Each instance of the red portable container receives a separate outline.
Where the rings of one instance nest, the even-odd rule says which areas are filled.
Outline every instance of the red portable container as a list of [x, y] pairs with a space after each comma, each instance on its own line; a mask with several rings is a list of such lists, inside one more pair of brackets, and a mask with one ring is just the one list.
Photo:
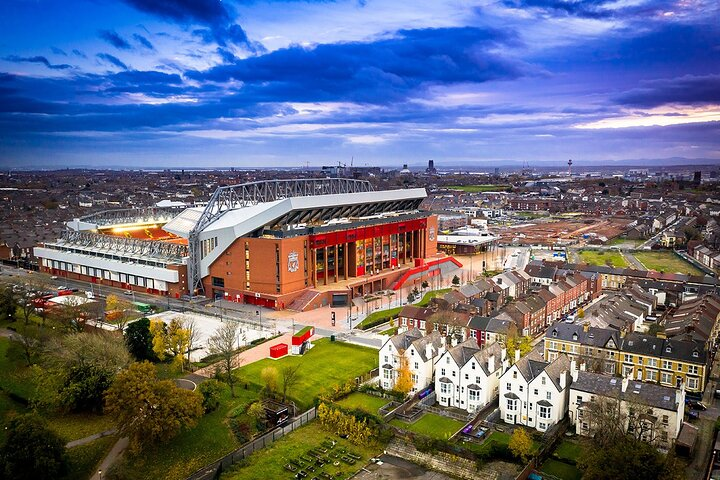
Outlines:
[[288, 354], [288, 345], [284, 343], [280, 343], [282, 344], [277, 344], [270, 347], [270, 357], [273, 358], [279, 358]]

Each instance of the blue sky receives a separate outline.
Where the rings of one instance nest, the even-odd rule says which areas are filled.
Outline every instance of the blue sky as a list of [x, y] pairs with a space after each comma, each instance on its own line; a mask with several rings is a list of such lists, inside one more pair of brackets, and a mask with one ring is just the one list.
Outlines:
[[331, 164], [353, 160], [356, 165], [420, 165], [432, 157], [437, 163], [487, 168], [510, 163], [560, 164], [573, 157], [575, 164], [602, 165], [629, 159], [686, 158], [720, 160], [720, 8], [718, 0], [617, 0], [377, 1], [91, 0], [5, 0], [0, 3], [0, 167], [133, 166], [290, 166]]

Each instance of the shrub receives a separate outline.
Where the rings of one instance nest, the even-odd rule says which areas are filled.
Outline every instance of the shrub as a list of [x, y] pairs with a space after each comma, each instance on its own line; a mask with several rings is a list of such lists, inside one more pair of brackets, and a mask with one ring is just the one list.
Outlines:
[[209, 379], [199, 384], [198, 389], [203, 398], [202, 403], [205, 413], [208, 413], [217, 409], [220, 404], [220, 399], [223, 388], [222, 384], [217, 379]]

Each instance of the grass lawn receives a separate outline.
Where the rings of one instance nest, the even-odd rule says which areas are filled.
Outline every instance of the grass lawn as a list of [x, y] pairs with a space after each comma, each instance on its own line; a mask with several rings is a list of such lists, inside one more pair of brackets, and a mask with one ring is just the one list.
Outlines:
[[513, 187], [507, 184], [483, 184], [481, 185], [450, 186], [446, 188], [460, 190], [470, 193], [495, 192], [507, 191]]
[[314, 342], [315, 346], [302, 356], [287, 356], [277, 360], [266, 359], [252, 363], [236, 370], [241, 383], [249, 383], [258, 388], [262, 388], [261, 371], [270, 365], [280, 371], [284, 366], [301, 364], [298, 375], [299, 379], [289, 396], [301, 410], [309, 408], [321, 391], [334, 384], [344, 383], [368, 372], [377, 366], [378, 360], [378, 350], [342, 342], [331, 342], [327, 337]]
[[368, 447], [355, 445], [346, 440], [331, 434], [321, 428], [318, 421], [314, 421], [289, 434], [266, 448], [251, 455], [243, 462], [223, 474], [221, 478], [225, 480], [255, 480], [260, 478], [269, 479], [290, 479], [295, 475], [283, 467], [291, 460], [298, 460], [303, 456], [307, 457], [308, 450], [320, 446], [324, 440], [331, 439], [338, 442], [334, 448], [328, 451], [329, 456], [336, 450], [343, 449], [363, 457], [352, 466], [340, 461], [338, 466], [328, 464], [309, 473], [308, 479], [319, 475], [321, 471], [338, 478], [348, 478], [358, 471], [367, 463], [368, 459], [381, 452], [382, 446]]
[[566, 459], [569, 460], [577, 461], [577, 459], [582, 453], [582, 447], [580, 444], [566, 440], [563, 440], [561, 444], [556, 448], [554, 453], [559, 459], [564, 460]]
[[384, 335], [393, 336], [397, 334], [398, 330], [399, 327], [392, 327], [379, 333], [382, 335]]
[[578, 254], [582, 262], [594, 265], [604, 266], [610, 264], [615, 267], [622, 268], [628, 267], [629, 265], [619, 252], [602, 250], [580, 250]]
[[72, 448], [67, 450], [68, 458], [68, 473], [63, 478], [67, 480], [87, 479], [91, 476], [117, 440], [117, 436], [108, 436], [96, 440], [90, 443]]
[[482, 454], [489, 450], [492, 444], [495, 443], [499, 445], [503, 445], [508, 446], [510, 439], [510, 434], [502, 432], [493, 431], [483, 442], [479, 444], [474, 442], [468, 442], [462, 443], [462, 446], [478, 454]]
[[562, 480], [580, 480], [582, 476], [581, 472], [574, 466], [552, 459], [547, 459], [540, 468], [540, 471], [556, 477]]
[[410, 431], [425, 435], [431, 437], [445, 440], [449, 438], [459, 430], [466, 425], [465, 423], [446, 417], [430, 413], [426, 413], [420, 419], [413, 423], [409, 424], [397, 419], [393, 419], [390, 423], [395, 426]]
[[240, 444], [226, 423], [228, 415], [234, 410], [244, 410], [243, 407], [257, 398], [257, 391], [236, 388], [236, 398], [230, 398], [229, 388], [225, 388], [220, 407], [215, 411], [204, 416], [193, 429], [185, 431], [165, 444], [147, 448], [137, 455], [124, 455], [118, 465], [118, 478], [131, 480], [153, 480], [157, 479], [180, 480], [187, 478], [192, 473], [237, 448]]
[[634, 252], [633, 254], [647, 269], [667, 273], [680, 273], [692, 275], [698, 275], [702, 276], [705, 274], [697, 268], [680, 257], [672, 251], [665, 251], [651, 252], [643, 251], [641, 252]]
[[352, 410], [354, 409], [358, 409], [374, 415], [378, 415], [378, 409], [391, 402], [391, 399], [383, 398], [372, 395], [359, 392], [355, 392], [335, 403], [343, 408]]
[[113, 419], [108, 416], [89, 413], [71, 413], [67, 414], [57, 414], [47, 417], [48, 426], [57, 433], [67, 442], [79, 439], [114, 428], [115, 426]]
[[26, 364], [20, 356], [20, 352], [11, 347], [11, 340], [4, 337], [0, 337], [0, 369], [3, 373], [0, 376], [0, 388], [6, 392], [11, 392], [24, 398], [29, 399], [34, 395], [35, 389], [34, 375], [31, 369], [27, 368]]

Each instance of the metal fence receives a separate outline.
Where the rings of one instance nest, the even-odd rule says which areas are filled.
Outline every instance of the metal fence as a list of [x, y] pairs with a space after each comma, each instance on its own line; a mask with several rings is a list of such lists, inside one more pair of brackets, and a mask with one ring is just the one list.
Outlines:
[[187, 480], [213, 480], [219, 478], [220, 474], [237, 462], [244, 459], [253, 453], [267, 447], [277, 440], [288, 434], [312, 420], [316, 418], [316, 410], [314, 407], [309, 410], [296, 417], [293, 422], [283, 427], [279, 427], [255, 439], [248, 442], [234, 451], [229, 453], [222, 458], [203, 468], [188, 477]]

